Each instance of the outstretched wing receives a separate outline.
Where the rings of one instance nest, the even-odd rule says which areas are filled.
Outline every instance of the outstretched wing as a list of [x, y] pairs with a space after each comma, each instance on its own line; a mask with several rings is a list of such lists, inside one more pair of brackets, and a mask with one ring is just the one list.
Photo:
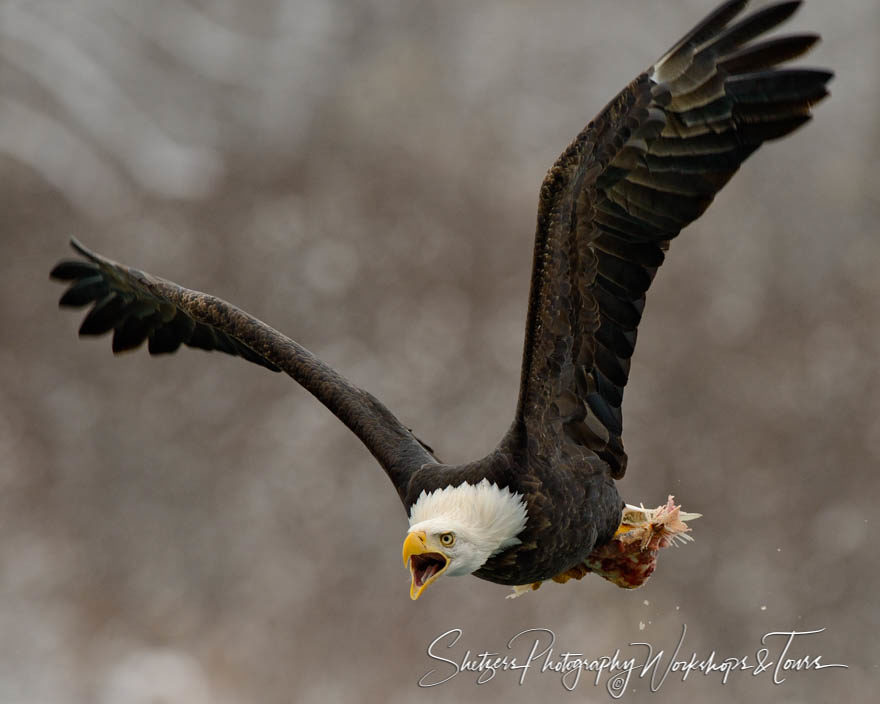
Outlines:
[[146, 340], [150, 354], [172, 353], [182, 344], [207, 350], [217, 350], [243, 358], [272, 370], [287, 373], [314, 395], [354, 432], [378, 460], [402, 496], [410, 473], [422, 465], [436, 462], [429, 450], [373, 396], [352, 384], [297, 343], [236, 307], [211, 295], [186, 289], [176, 284], [114, 262], [88, 250], [76, 240], [71, 241], [73, 248], [86, 259], [60, 261], [51, 272], [51, 278], [71, 283], [59, 302], [63, 306], [83, 307], [94, 304], [80, 327], [80, 335], [98, 335], [113, 331], [112, 350], [116, 353], [139, 347]]
[[749, 43], [786, 19], [798, 8], [800, 1], [776, 3], [731, 24], [748, 0], [729, 0], [714, 11], [642, 75], [636, 78], [583, 130], [550, 170], [541, 188], [520, 395], [514, 435], [551, 460], [567, 441], [588, 449], [610, 465], [613, 476], [622, 477], [627, 463], [622, 443], [621, 403], [647, 291], [672, 238], [701, 214], [742, 162], [764, 142], [786, 135], [810, 119], [810, 106], [827, 95], [825, 85], [833, 74], [823, 70], [777, 68], [778, 64], [805, 53], [819, 37], [807, 33]]

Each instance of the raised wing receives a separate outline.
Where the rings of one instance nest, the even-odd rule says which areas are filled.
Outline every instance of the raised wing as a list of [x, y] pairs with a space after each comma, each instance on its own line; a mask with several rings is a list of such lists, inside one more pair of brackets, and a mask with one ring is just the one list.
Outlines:
[[99, 335], [113, 331], [112, 350], [116, 353], [136, 348], [147, 341], [150, 354], [172, 353], [182, 344], [208, 350], [217, 350], [243, 358], [272, 370], [285, 372], [315, 396], [361, 439], [387, 472], [402, 496], [411, 472], [422, 465], [436, 462], [429, 450], [373, 396], [352, 384], [297, 343], [236, 307], [214, 296], [186, 289], [176, 284], [114, 262], [88, 250], [75, 240], [71, 241], [73, 248], [86, 259], [61, 261], [51, 272], [51, 277], [71, 284], [60, 300], [60, 305], [78, 307], [94, 304], [80, 327], [80, 335]]
[[621, 404], [647, 291], [671, 239], [701, 214], [742, 163], [762, 142], [787, 135], [810, 118], [810, 107], [827, 95], [825, 85], [833, 74], [824, 70], [776, 68], [780, 63], [803, 54], [819, 37], [804, 33], [749, 43], [786, 19], [798, 8], [800, 1], [776, 3], [731, 24], [748, 0], [730, 0], [715, 10], [642, 75], [635, 79], [585, 128], [551, 168], [541, 188], [520, 395], [513, 435], [550, 460], [569, 442], [587, 449], [609, 464], [614, 477], [622, 477], [627, 464], [622, 442]]

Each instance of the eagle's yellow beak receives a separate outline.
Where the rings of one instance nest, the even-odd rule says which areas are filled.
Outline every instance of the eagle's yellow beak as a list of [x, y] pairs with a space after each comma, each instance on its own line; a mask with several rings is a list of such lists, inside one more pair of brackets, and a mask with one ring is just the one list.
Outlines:
[[404, 565], [409, 568], [412, 577], [410, 595], [413, 600], [417, 600], [427, 586], [434, 582], [447, 568], [450, 561], [448, 556], [441, 550], [439, 546], [429, 545], [429, 540], [424, 530], [408, 533], [403, 545], [402, 553]]

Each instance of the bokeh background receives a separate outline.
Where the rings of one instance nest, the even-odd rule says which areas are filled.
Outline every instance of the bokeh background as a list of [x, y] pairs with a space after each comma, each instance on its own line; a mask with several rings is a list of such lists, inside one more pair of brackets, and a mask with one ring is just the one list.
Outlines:
[[[599, 656], [644, 639], [669, 652], [687, 624], [684, 654], [753, 655], [766, 631], [828, 629], [794, 649], [850, 668], [796, 674], [778, 687], [765, 676], [670, 678], [656, 694], [633, 678], [626, 701], [825, 702], [844, 693], [867, 701], [878, 685], [877, 471], [880, 460], [880, 240], [878, 31], [880, 6], [875, 0], [808, 1], [786, 30], [820, 30], [825, 40], [804, 63], [834, 68], [833, 94], [806, 129], [752, 157], [706, 215], [675, 242], [650, 295], [624, 407], [630, 471], [620, 485], [629, 502], [658, 505], [670, 491], [689, 509], [703, 512], [693, 545], [665, 553], [653, 581], [631, 594], [598, 579], [554, 585], [510, 602], [505, 588], [470, 578], [444, 580], [413, 604], [399, 552], [407, 521], [389, 482], [353, 435], [292, 381], [236, 359], [185, 349], [172, 357], [152, 359], [143, 351], [113, 358], [108, 339], [77, 341], [80, 315], [56, 309], [61, 288], [46, 279], [71, 234], [114, 259], [226, 298], [289, 334], [382, 400], [450, 463], [486, 454], [508, 428], [516, 400], [538, 186], [558, 153], [611, 96], [709, 10], [714, 0], [359, 0], [160, 0], [1, 1], [0, 16], [0, 703], [165, 703], [489, 701], [528, 702], [565, 693], [556, 677], [504, 674], [479, 688], [470, 674], [428, 691], [415, 684], [431, 667], [426, 645], [450, 627], [464, 629], [459, 649], [504, 651], [506, 640], [524, 628], [550, 628], [563, 648]], [[578, 701], [610, 701], [585, 678], [572, 696]]]

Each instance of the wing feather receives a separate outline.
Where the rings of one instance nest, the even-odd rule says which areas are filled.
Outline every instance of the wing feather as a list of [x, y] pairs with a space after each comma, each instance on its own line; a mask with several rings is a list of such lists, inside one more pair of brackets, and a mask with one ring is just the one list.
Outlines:
[[826, 84], [833, 75], [826, 70], [778, 68], [779, 64], [805, 53], [819, 38], [814, 34], [799, 34], [751, 42], [788, 19], [801, 3], [791, 0], [770, 5], [734, 22], [747, 0], [729, 0], [717, 8], [620, 93], [578, 136], [549, 171], [540, 193], [533, 273], [518, 411], [511, 436], [550, 461], [575, 445], [607, 462], [614, 477], [622, 477], [627, 464], [622, 442], [622, 400], [647, 292], [672, 238], [702, 213], [744, 160], [765, 141], [786, 135], [810, 119], [810, 107], [827, 95]]
[[411, 472], [426, 464], [437, 463], [430, 451], [373, 396], [352, 384], [297, 343], [232, 305], [213, 296], [181, 287], [176, 284], [114, 262], [88, 250], [74, 239], [71, 246], [85, 259], [61, 261], [51, 272], [51, 277], [70, 285], [59, 301], [62, 306], [82, 307], [94, 304], [80, 325], [79, 335], [99, 335], [113, 332], [112, 349], [115, 354], [134, 349], [146, 342], [151, 355], [174, 353], [181, 345], [221, 352], [244, 359], [272, 370], [285, 372], [312, 393], [355, 433], [379, 461], [403, 498]]

